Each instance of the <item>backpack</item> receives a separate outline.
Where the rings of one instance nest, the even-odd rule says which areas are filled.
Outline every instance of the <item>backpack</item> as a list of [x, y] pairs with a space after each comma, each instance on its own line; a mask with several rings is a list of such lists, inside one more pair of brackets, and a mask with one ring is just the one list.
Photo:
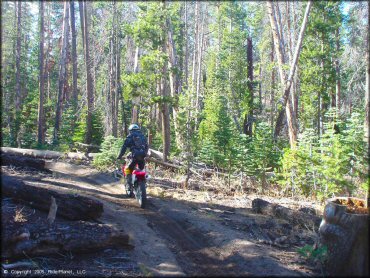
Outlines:
[[141, 133], [137, 132], [136, 132], [132, 134], [132, 138], [133, 144], [132, 149], [131, 151], [134, 158], [139, 158], [143, 159], [146, 155], [147, 143], [145, 138]]

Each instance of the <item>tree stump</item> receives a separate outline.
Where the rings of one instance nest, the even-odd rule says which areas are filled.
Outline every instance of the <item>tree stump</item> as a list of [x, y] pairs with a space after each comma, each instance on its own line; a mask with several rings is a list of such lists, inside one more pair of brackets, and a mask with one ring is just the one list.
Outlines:
[[368, 238], [369, 216], [368, 208], [365, 207], [365, 201], [361, 199], [344, 197], [337, 197], [328, 200], [324, 210], [323, 219], [319, 227], [320, 241], [321, 245], [327, 247], [328, 253], [327, 259], [325, 263], [325, 268], [328, 275], [339, 276], [369, 276], [369, 242]]

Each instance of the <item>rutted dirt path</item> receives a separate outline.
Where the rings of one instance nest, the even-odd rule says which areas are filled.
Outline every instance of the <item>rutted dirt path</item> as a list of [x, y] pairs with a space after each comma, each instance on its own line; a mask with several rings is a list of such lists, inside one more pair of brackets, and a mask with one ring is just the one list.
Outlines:
[[131, 243], [134, 247], [129, 252], [133, 261], [137, 262], [142, 275], [167, 276], [193, 276], [197, 275], [214, 276], [243, 276], [247, 275], [256, 276], [268, 276], [272, 275], [285, 276], [311, 276], [317, 274], [299, 258], [297, 253], [288, 248], [279, 248], [260, 243], [257, 239], [265, 233], [258, 228], [271, 225], [271, 219], [262, 215], [254, 215], [248, 207], [238, 207], [226, 206], [226, 200], [220, 204], [197, 198], [197, 195], [203, 196], [204, 192], [178, 190], [176, 197], [169, 198], [163, 197], [164, 194], [155, 195], [156, 190], [164, 190], [154, 181], [148, 182], [148, 205], [146, 209], [141, 209], [134, 199], [128, 199], [124, 194], [124, 190], [120, 182], [116, 181], [112, 175], [105, 174], [84, 166], [79, 166], [58, 162], [54, 162], [47, 165], [53, 172], [53, 176], [45, 176], [41, 178], [23, 177], [27, 180], [44, 185], [48, 184], [55, 189], [83, 194], [99, 199], [104, 205], [104, 212], [99, 221], [124, 229], [130, 235]]

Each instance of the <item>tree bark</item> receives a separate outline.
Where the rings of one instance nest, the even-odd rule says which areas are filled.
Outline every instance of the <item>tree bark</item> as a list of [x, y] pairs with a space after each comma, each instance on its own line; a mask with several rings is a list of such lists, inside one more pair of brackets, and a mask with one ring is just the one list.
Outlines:
[[84, 21], [84, 4], [83, 0], [79, 0], [78, 2], [79, 6], [80, 19], [81, 33], [82, 37], [83, 49], [85, 49], [85, 37], [84, 30], [85, 32]]
[[[179, 89], [180, 81], [179, 83], [180, 78], [177, 72], [179, 70], [175, 44], [173, 38], [173, 30], [171, 20], [169, 16], [166, 19], [166, 27], [168, 31], [167, 38], [167, 47], [169, 58], [168, 63], [170, 75], [170, 84], [171, 96], [174, 100], [178, 101], [178, 96], [180, 93]], [[178, 105], [179, 104], [175, 103], [172, 108], [175, 134], [175, 138], [177, 146], [181, 149], [183, 146], [181, 135], [179, 131], [178, 120]]]
[[[276, 69], [272, 68], [271, 73], [271, 80], [270, 99], [270, 116], [272, 135], [273, 133], [274, 127], [274, 123], [275, 105], [275, 70]], [[270, 62], [273, 63], [274, 61], [274, 44], [272, 39], [271, 50]]]
[[58, 86], [58, 93], [56, 109], [55, 121], [53, 139], [53, 143], [57, 145], [59, 138], [59, 133], [61, 117], [62, 112], [63, 98], [65, 95], [66, 85], [67, 79], [66, 81], [67, 48], [68, 44], [69, 24], [69, 7], [68, 2], [64, 2], [64, 9], [63, 24], [61, 41], [62, 41], [61, 49], [60, 53], [59, 71]]
[[279, 111], [275, 129], [275, 138], [279, 134], [281, 127], [281, 123], [283, 119], [284, 113], [284, 107], [287, 113], [287, 117], [289, 129], [289, 134], [290, 144], [293, 149], [295, 146], [297, 134], [297, 127], [294, 115], [291, 110], [291, 105], [287, 104], [288, 99], [290, 94], [290, 90], [292, 83], [293, 76], [294, 76], [302, 44], [305, 29], [306, 29], [309, 13], [312, 5], [312, 1], [309, 1], [307, 5], [300, 32], [294, 54], [288, 77], [287, 78], [283, 69], [284, 61], [283, 50], [279, 41], [279, 38], [274, 10], [271, 1], [267, 2], [267, 3], [272, 31], [274, 39], [275, 47], [278, 59], [279, 69], [281, 81], [284, 90], [282, 100], [281, 98], [280, 102], [282, 106]]
[[185, 71], [185, 82], [186, 90], [189, 86], [188, 85], [188, 78], [189, 72], [188, 64], [189, 60], [188, 41], [188, 15], [187, 0], [185, 0], [184, 3], [184, 8], [185, 12], [184, 19], [185, 31], [184, 40], [185, 40], [184, 44], [185, 50], [184, 49], [185, 57], [184, 65]]
[[[370, 29], [369, 25], [370, 15], [369, 16], [370, 10], [370, 2], [368, 2], [368, 22], [367, 27], [366, 50], [366, 59], [367, 63], [366, 68], [366, 77], [365, 100], [365, 111], [364, 134], [364, 140], [366, 144], [367, 153], [365, 155], [367, 156], [365, 161], [366, 161], [369, 166], [370, 164], [370, 60], [369, 62], [370, 56]], [[370, 200], [370, 187], [368, 183], [368, 188], [367, 188], [365, 200], [366, 202], [366, 207], [369, 208]], [[368, 173], [369, 175], [369, 171], [368, 169]]]
[[[164, 161], [166, 162], [168, 158], [170, 151], [170, 145], [171, 141], [170, 134], [170, 117], [168, 99], [169, 94], [166, 88], [166, 76], [168, 73], [167, 65], [165, 62], [161, 70], [160, 88], [162, 99], [160, 106], [162, 117], [162, 135], [163, 147]], [[162, 18], [163, 25], [161, 30], [163, 30], [161, 35], [162, 43], [161, 49], [162, 53], [166, 53], [166, 45], [168, 39], [166, 35], [165, 26], [166, 19]], [[166, 10], [166, 1], [161, 1], [161, 9]]]
[[[115, 131], [116, 136], [118, 135], [119, 131], [118, 123], [119, 105], [120, 95], [122, 94], [121, 81], [121, 72], [120, 68], [121, 64], [120, 60], [121, 58], [121, 34], [120, 30], [117, 30], [116, 33], [116, 73], [115, 80], [116, 78], [115, 85], [116, 83], [115, 103], [115, 110], [113, 130]], [[120, 22], [118, 18], [115, 21]], [[115, 27], [118, 28], [117, 26]]]
[[44, 2], [40, 0], [39, 5], [40, 27], [40, 33], [39, 56], [39, 94], [38, 117], [38, 130], [37, 134], [38, 140], [38, 144], [41, 145], [44, 143], [45, 136], [44, 131], [44, 126], [45, 122], [44, 115], [44, 82], [45, 78], [44, 73]]
[[[339, 276], [347, 277], [348, 276], [360, 276], [367, 277], [369, 274], [369, 238], [368, 234], [369, 230], [369, 217], [368, 213], [360, 213], [358, 212], [352, 213], [348, 210], [349, 206], [343, 203], [355, 203], [360, 204], [363, 200], [355, 198], [337, 197], [328, 200], [324, 210], [323, 220], [319, 228], [320, 244], [327, 247], [327, 257], [324, 266], [327, 274], [334, 277]], [[368, 208], [361, 208], [367, 212]]]
[[18, 132], [20, 124], [21, 101], [22, 94], [21, 89], [21, 78], [20, 74], [21, 68], [20, 63], [21, 65], [21, 28], [22, 8], [21, 1], [18, 1], [17, 18], [17, 29], [16, 50], [16, 68], [15, 66], [16, 74], [16, 85], [15, 106], [15, 128], [13, 138], [14, 138], [14, 142], [17, 142]]
[[253, 101], [254, 103], [253, 84], [253, 49], [252, 38], [248, 36], [247, 41], [247, 78], [248, 78], [247, 82], [247, 86], [249, 94], [248, 108], [249, 108], [248, 112], [245, 116], [243, 127], [244, 131], [245, 134], [251, 137], [253, 132], [253, 112], [254, 108]]
[[70, 0], [70, 18], [71, 22], [70, 23], [71, 27], [72, 43], [72, 83], [72, 101], [74, 112], [76, 112], [77, 108], [78, 99], [77, 82], [77, 62], [76, 37], [75, 18], [75, 14], [74, 1]]
[[[195, 105], [196, 109], [196, 114], [198, 115], [200, 114], [201, 106], [201, 94], [200, 89], [202, 70], [202, 59], [203, 55], [204, 39], [204, 23], [205, 15], [203, 11], [200, 16], [202, 17], [200, 30], [199, 35], [199, 39], [198, 46], [199, 50], [198, 51], [198, 55], [197, 59], [198, 59], [197, 63], [196, 92], [196, 101]], [[198, 4], [202, 5], [202, 1]], [[199, 117], [198, 119], [197, 123], [199, 121]], [[201, 10], [201, 5], [200, 9], [201, 12]]]
[[63, 194], [53, 190], [46, 188], [28, 184], [19, 179], [9, 176], [2, 175], [1, 179], [2, 183], [2, 192], [3, 196], [11, 198], [19, 202], [25, 203], [32, 207], [48, 212], [51, 204], [51, 197], [55, 198], [58, 206], [57, 215], [71, 220], [95, 220], [99, 218], [103, 211], [103, 204], [90, 198], [74, 194]]
[[117, 138], [117, 128], [116, 107], [115, 103], [116, 99], [116, 92], [117, 94], [116, 87], [116, 65], [117, 67], [116, 60], [116, 18], [116, 3], [114, 0], [112, 7], [112, 25], [110, 43], [110, 78], [109, 76], [110, 84], [110, 102], [107, 103], [110, 107], [109, 112], [110, 114], [108, 118], [110, 119], [108, 126], [110, 126], [110, 134]]
[[[140, 97], [136, 96], [135, 96], [132, 101], [132, 112], [131, 123], [138, 123], [139, 115], [139, 111]], [[137, 45], [135, 52], [134, 68], [133, 72], [134, 74], [138, 72], [139, 60], [139, 48]]]
[[195, 14], [194, 19], [195, 23], [194, 34], [194, 46], [193, 53], [192, 72], [192, 89], [193, 93], [195, 92], [196, 88], [196, 74], [197, 62], [198, 52], [199, 46], [198, 48], [199, 41], [198, 36], [199, 38], [199, 9], [200, 2], [196, 1], [195, 6]]
[[83, 8], [84, 12], [84, 34], [85, 56], [86, 78], [87, 100], [87, 107], [86, 128], [85, 143], [89, 145], [92, 141], [92, 117], [94, 106], [94, 88], [91, 73], [91, 62], [89, 50], [89, 23], [88, 18], [89, 18], [87, 6], [88, 2], [84, 2]]

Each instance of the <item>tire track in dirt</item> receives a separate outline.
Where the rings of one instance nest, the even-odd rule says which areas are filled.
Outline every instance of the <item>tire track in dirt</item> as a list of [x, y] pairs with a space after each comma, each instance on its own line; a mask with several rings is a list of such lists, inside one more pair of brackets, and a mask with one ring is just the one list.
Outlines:
[[274, 255], [279, 255], [280, 250], [273, 250], [266, 246], [259, 246], [247, 240], [242, 234], [221, 226], [215, 220], [203, 218], [196, 214], [189, 213], [193, 208], [190, 203], [156, 198], [149, 196], [147, 209], [140, 209], [135, 199], [122, 198], [124, 189], [113, 177], [102, 173], [86, 173], [80, 172], [76, 175], [68, 169], [63, 169], [62, 176], [67, 175], [73, 180], [90, 185], [94, 187], [92, 191], [81, 189], [84, 194], [91, 195], [100, 200], [104, 203], [105, 211], [101, 219], [105, 223], [109, 223], [127, 231], [135, 244], [134, 256], [143, 267], [143, 275], [167, 276], [186, 275], [190, 276], [201, 275], [207, 276], [274, 275], [293, 276], [291, 275], [305, 276], [305, 273], [287, 268], [278, 259], [274, 259]]
[[221, 275], [234, 276], [241, 272], [236, 266], [229, 265], [221, 260], [216, 258], [216, 254], [211, 254], [205, 250], [209, 247], [209, 239], [200, 232], [193, 228], [185, 221], [176, 221], [173, 216], [171, 216], [152, 203], [148, 203], [148, 208], [153, 212], [150, 217], [150, 220], [154, 229], [159, 231], [169, 243], [172, 250], [177, 256], [178, 261], [185, 271], [186, 275], [203, 275], [208, 276]]

